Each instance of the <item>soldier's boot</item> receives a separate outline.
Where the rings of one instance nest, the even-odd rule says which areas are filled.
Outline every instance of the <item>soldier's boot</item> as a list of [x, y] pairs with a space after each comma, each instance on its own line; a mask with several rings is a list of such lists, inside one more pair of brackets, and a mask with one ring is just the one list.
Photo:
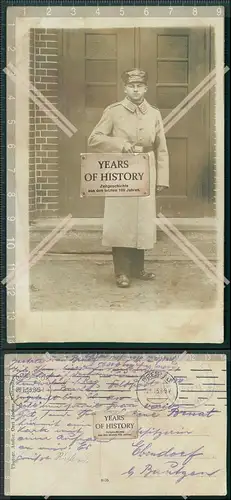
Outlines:
[[140, 271], [138, 274], [137, 273], [135, 277], [138, 279], [146, 281], [150, 280], [154, 280], [156, 277], [156, 275], [155, 274], [151, 272], [147, 272], [144, 270]]
[[123, 288], [128, 288], [130, 286], [130, 282], [129, 278], [125, 275], [120, 275], [116, 277], [116, 283], [118, 287]]

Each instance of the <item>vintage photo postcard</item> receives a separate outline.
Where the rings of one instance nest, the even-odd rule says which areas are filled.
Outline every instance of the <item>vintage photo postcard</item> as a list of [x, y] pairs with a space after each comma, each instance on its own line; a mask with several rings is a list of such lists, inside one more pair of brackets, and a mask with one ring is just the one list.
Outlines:
[[8, 136], [7, 248], [8, 342], [184, 342], [188, 343], [223, 342], [223, 291], [228, 282], [224, 275], [223, 246], [224, 240], [224, 79], [228, 69], [224, 65], [224, 11], [222, 7], [61, 7], [31, 7], [8, 7], [7, 34], [7, 132]]
[[166, 354], [158, 353], [152, 354], [105, 353], [15, 354], [5, 356], [5, 494], [25, 496], [56, 496], [81, 495], [178, 496], [226, 495], [226, 356], [222, 354]]

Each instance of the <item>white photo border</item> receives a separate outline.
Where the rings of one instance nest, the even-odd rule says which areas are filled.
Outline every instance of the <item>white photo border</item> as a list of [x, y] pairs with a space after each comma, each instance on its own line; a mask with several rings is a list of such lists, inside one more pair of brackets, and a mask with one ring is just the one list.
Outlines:
[[[223, 343], [223, 303], [224, 285], [222, 281], [217, 286], [217, 302], [215, 308], [190, 310], [182, 309], [166, 309], [159, 311], [122, 311], [62, 311], [30, 311], [29, 266], [29, 205], [28, 194], [29, 172], [29, 95], [16, 80], [16, 151], [15, 155], [16, 169], [16, 264], [15, 337], [13, 341], [20, 342], [135, 342], [202, 343]], [[33, 28], [68, 29], [93, 28], [97, 29], [110, 28], [151, 27], [181, 27], [194, 28], [199, 26], [215, 28], [215, 64], [220, 67], [224, 64], [224, 17], [172, 18], [166, 17], [154, 18], [124, 17], [98, 18], [54, 17], [44, 18], [36, 17], [30, 18], [24, 17], [16, 19], [16, 65], [24, 75], [25, 79], [29, 81], [29, 31]], [[214, 159], [216, 179], [216, 212], [215, 221], [217, 241], [218, 270], [223, 276], [224, 270], [223, 242], [224, 223], [224, 79], [218, 75], [215, 96], [215, 124], [216, 150]], [[18, 277], [17, 269], [27, 261], [27, 265], [22, 275]], [[193, 325], [194, 334], [190, 336], [187, 330], [189, 325]]]

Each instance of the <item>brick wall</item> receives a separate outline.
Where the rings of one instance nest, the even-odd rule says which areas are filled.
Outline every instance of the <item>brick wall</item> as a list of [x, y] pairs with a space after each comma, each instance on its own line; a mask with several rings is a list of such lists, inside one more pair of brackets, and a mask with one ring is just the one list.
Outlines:
[[[31, 99], [29, 102], [29, 208], [30, 218], [35, 217], [36, 211], [36, 202], [35, 179], [35, 138], [35, 104]], [[34, 84], [34, 42], [35, 44], [34, 35], [34, 30], [30, 30], [29, 58], [30, 81]]]
[[[31, 101], [30, 102], [29, 159], [29, 171], [30, 175], [29, 188], [29, 198], [30, 218], [52, 216], [57, 215], [59, 206], [58, 135], [58, 127], [47, 114]], [[30, 81], [53, 105], [58, 107], [58, 31], [50, 29], [33, 29], [30, 33]]]

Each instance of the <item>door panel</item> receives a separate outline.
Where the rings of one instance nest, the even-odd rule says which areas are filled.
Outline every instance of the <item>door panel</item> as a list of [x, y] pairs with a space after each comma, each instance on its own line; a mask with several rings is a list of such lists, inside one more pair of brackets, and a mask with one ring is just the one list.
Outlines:
[[70, 138], [60, 134], [60, 198], [61, 214], [71, 213], [73, 217], [101, 217], [104, 209], [104, 199], [96, 198], [81, 199], [79, 194], [80, 190], [80, 154], [88, 151], [87, 140], [95, 125], [101, 117], [105, 107], [123, 98], [123, 91], [121, 83], [121, 72], [134, 65], [134, 29], [129, 30], [63, 30], [60, 42], [61, 59], [60, 64], [62, 80], [60, 91], [61, 110], [76, 127], [79, 131]]
[[[209, 47], [205, 45], [209, 43], [208, 32], [203, 28], [198, 29], [140, 29], [140, 66], [149, 73], [149, 88], [146, 100], [160, 109], [163, 119], [169, 115], [205, 77], [210, 72], [208, 52]], [[170, 161], [170, 188], [158, 196], [157, 211], [162, 210], [168, 217], [198, 217], [211, 214], [211, 211], [207, 192], [202, 193], [202, 178], [205, 171], [207, 176], [210, 168], [209, 160], [208, 121], [208, 94], [190, 108], [184, 116], [167, 131], [166, 135]], [[150, 64], [150, 52], [144, 48], [152, 44], [152, 64]]]

